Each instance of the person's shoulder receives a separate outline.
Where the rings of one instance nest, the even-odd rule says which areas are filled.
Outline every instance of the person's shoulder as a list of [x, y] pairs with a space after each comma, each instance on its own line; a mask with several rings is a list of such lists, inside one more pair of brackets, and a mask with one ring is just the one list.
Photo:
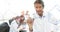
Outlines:
[[33, 13], [31, 18], [34, 19], [38, 18], [38, 17], [37, 13]]
[[16, 23], [16, 20], [14, 20], [10, 23], [12, 24]]
[[50, 17], [51, 19], [53, 15], [51, 13], [47, 12], [48, 13], [44, 13], [44, 15], [45, 17], [50, 19]]
[[49, 13], [48, 14], [48, 18], [50, 23], [56, 24], [57, 19], [53, 14]]

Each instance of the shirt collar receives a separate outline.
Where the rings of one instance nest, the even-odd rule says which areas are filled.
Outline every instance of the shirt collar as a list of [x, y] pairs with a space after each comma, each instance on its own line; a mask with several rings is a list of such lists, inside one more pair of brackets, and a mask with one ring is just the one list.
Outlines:
[[34, 13], [34, 17], [37, 18], [44, 18], [46, 16], [44, 12], [42, 17], [40, 16], [36, 13]]

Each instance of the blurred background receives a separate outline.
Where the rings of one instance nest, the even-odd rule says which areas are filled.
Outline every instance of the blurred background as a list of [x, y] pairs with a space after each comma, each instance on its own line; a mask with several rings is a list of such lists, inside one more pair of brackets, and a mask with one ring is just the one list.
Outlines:
[[[20, 16], [20, 12], [23, 11], [29, 11], [31, 13], [29, 14], [33, 14], [35, 9], [34, 8], [34, 1], [36, 0], [0, 0], [0, 23], [5, 22], [3, 21], [8, 20], [14, 17], [19, 16]], [[44, 11], [47, 12], [51, 13], [56, 19], [60, 20], [60, 0], [43, 0], [45, 5]], [[31, 15], [31, 16], [32, 16], [33, 15]]]

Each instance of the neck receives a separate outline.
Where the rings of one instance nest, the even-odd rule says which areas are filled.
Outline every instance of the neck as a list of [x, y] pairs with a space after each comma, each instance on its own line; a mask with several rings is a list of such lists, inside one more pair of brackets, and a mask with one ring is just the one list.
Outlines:
[[38, 15], [41, 17], [43, 16], [43, 13]]

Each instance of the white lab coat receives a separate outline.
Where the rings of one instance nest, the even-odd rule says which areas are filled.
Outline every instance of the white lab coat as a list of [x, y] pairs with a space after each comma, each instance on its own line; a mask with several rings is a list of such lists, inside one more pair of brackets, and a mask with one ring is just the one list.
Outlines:
[[[19, 29], [16, 27], [18, 27], [18, 23], [17, 25], [16, 20], [15, 20], [11, 23], [10, 27], [10, 31], [8, 32], [19, 32]], [[24, 25], [26, 26], [25, 29], [26, 30], [28, 31], [26, 32], [29, 32], [29, 29], [28, 24]], [[23, 26], [22, 24], [21, 26]]]
[[43, 16], [42, 18], [40, 17], [36, 14], [34, 14], [35, 19], [34, 17], [33, 29], [33, 32], [53, 32], [51, 31], [56, 32], [56, 29], [55, 26], [56, 28], [55, 21], [56, 23], [55, 19], [56, 21], [55, 17], [53, 20], [52, 17], [48, 16], [48, 14], [44, 15]]
[[56, 28], [57, 32], [60, 32], [60, 20], [58, 21], [57, 22], [57, 26], [56, 24], [57, 27]]

